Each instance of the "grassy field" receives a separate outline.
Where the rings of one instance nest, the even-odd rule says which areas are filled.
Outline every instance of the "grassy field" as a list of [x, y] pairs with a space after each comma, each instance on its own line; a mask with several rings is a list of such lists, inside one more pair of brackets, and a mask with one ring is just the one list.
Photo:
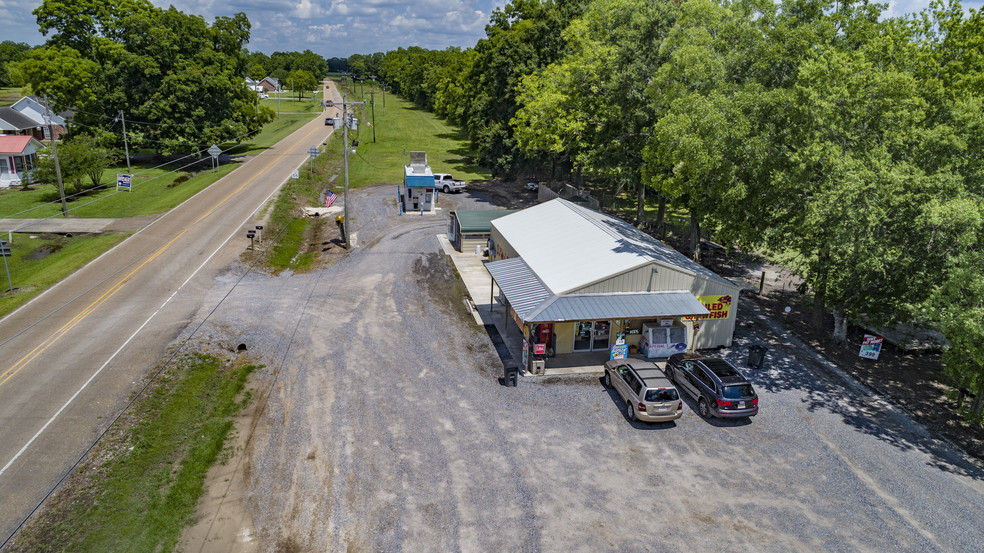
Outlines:
[[[359, 119], [359, 131], [350, 131], [349, 140], [359, 140], [359, 146], [349, 160], [349, 188], [385, 184], [397, 186], [403, 179], [403, 150], [422, 150], [427, 152], [430, 165], [437, 172], [450, 172], [462, 180], [486, 180], [491, 176], [471, 162], [467, 141], [462, 133], [434, 116], [395, 96], [387, 95], [384, 109], [381, 92], [377, 90], [376, 101], [375, 126], [370, 126], [372, 115], [369, 107], [357, 108], [356, 115]], [[302, 168], [297, 183], [282, 190], [270, 213], [270, 228], [266, 236], [278, 236], [266, 259], [267, 266], [274, 272], [286, 269], [297, 271], [313, 267], [316, 259], [306, 246], [318, 232], [320, 225], [333, 224], [329, 221], [294, 218], [298, 206], [317, 206], [330, 178], [337, 175], [331, 188], [341, 196], [343, 183], [342, 129], [336, 129], [317, 161], [318, 167], [313, 171], [308, 165]], [[342, 88], [349, 102], [362, 101], [357, 95], [361, 86]], [[369, 90], [366, 86], [366, 102], [370, 100]], [[376, 140], [373, 144], [373, 128], [376, 128]]]
[[0, 106], [7, 106], [12, 104], [16, 101], [21, 97], [20, 88], [10, 88], [0, 87]]
[[[116, 173], [127, 173], [125, 163], [107, 169], [103, 175], [104, 188], [90, 191], [68, 201], [69, 216], [85, 218], [120, 218], [163, 213], [178, 205], [239, 166], [237, 162], [222, 162], [218, 172], [212, 172], [206, 157], [203, 170], [200, 160], [189, 158], [160, 167], [142, 163], [133, 165], [132, 192], [115, 191]], [[14, 291], [10, 293], [5, 274], [0, 275], [0, 317], [7, 314], [94, 259], [124, 239], [124, 235], [107, 234], [97, 237], [85, 236], [31, 235], [14, 233], [11, 244], [13, 257], [7, 259]], [[56, 185], [43, 185], [25, 191], [19, 187], [0, 190], [0, 218], [42, 218], [62, 215]], [[311, 119], [311, 115], [285, 115], [269, 124], [253, 140], [230, 149], [227, 154], [234, 156], [255, 155], [276, 143]], [[198, 167], [186, 167], [190, 163], [198, 161]]]
[[[469, 181], [490, 179], [488, 172], [474, 163], [465, 133], [433, 115], [394, 95], [385, 94], [385, 108], [381, 90], [376, 89], [374, 112], [375, 125], [372, 125], [373, 111], [368, 104], [371, 99], [369, 86], [364, 86], [366, 106], [356, 109], [356, 116], [359, 120], [359, 130], [349, 132], [349, 139], [359, 141], [357, 151], [349, 160], [350, 188], [383, 183], [396, 185], [403, 182], [404, 151], [423, 151], [427, 153], [429, 164], [434, 172], [453, 174], [456, 179]], [[362, 101], [359, 95], [362, 89], [358, 84], [346, 83], [347, 101]], [[341, 156], [341, 132], [335, 132], [329, 145], [337, 156]]]
[[9, 551], [23, 552], [60, 551], [98, 552], [173, 551], [184, 528], [194, 515], [208, 470], [227, 453], [225, 441], [233, 427], [231, 418], [248, 404], [252, 394], [245, 390], [247, 378], [257, 367], [253, 365], [233, 366], [207, 355], [190, 354], [168, 368], [132, 406], [127, 419], [139, 421], [130, 427], [114, 427], [107, 434], [101, 446], [72, 475], [72, 484], [50, 502], [40, 519], [19, 534]]
[[[11, 246], [11, 256], [5, 259], [14, 290], [11, 294], [6, 271], [0, 274], [0, 316], [7, 314], [80, 268], [99, 255], [124, 240], [127, 235], [119, 233], [108, 233], [99, 235], [76, 236], [70, 238], [57, 235], [43, 235], [15, 234]], [[5, 232], [0, 238], [7, 239]]]

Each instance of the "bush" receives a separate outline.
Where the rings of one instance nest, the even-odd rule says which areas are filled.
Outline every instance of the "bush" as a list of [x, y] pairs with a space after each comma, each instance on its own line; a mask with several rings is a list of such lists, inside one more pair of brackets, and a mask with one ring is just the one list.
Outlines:
[[174, 187], [189, 180], [192, 176], [188, 173], [183, 173], [174, 179], [174, 181], [168, 187]]

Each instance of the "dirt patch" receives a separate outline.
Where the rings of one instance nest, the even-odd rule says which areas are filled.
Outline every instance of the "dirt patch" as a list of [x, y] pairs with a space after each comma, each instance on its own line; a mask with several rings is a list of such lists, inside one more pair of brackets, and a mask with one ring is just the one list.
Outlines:
[[56, 243], [49, 243], [37, 248], [25, 256], [25, 260], [34, 261], [39, 260], [44, 258], [51, 254], [61, 250], [64, 244]]

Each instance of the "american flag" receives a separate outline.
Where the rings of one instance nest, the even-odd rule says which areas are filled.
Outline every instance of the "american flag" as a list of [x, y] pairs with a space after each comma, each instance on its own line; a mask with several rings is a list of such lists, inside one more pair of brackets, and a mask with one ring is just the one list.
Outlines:
[[327, 193], [326, 200], [326, 207], [331, 207], [337, 198], [337, 196], [333, 192], [329, 190]]

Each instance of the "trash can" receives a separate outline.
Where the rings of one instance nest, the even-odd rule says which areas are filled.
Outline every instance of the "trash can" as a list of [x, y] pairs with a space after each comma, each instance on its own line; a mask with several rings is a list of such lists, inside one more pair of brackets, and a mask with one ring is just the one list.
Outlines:
[[768, 348], [762, 345], [757, 344], [749, 347], [747, 363], [749, 368], [760, 369], [764, 360]]
[[545, 360], [541, 359], [534, 359], [531, 363], [531, 372], [536, 375], [541, 375], [545, 374]]
[[519, 367], [514, 366], [504, 366], [504, 385], [507, 386], [516, 387], [518, 382]]

